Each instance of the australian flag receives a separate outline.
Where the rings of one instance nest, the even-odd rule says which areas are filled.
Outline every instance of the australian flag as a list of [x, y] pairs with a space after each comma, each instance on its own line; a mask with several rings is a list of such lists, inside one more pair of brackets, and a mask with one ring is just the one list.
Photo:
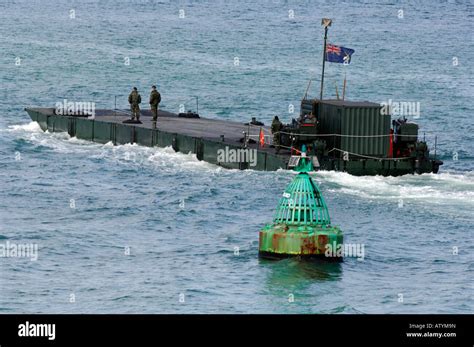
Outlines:
[[354, 50], [352, 49], [334, 45], [327, 43], [326, 48], [325, 61], [339, 63], [349, 64], [351, 60], [351, 56], [354, 52]]

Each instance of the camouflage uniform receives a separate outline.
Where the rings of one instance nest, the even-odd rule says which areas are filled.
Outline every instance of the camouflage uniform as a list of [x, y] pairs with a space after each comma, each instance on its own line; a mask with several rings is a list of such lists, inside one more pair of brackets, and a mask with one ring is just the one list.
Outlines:
[[279, 119], [275, 117], [272, 122], [271, 126], [271, 130], [273, 135], [273, 144], [275, 147], [277, 152], [279, 152], [280, 148], [280, 132], [283, 126]]
[[133, 119], [139, 120], [140, 116], [140, 110], [139, 105], [141, 102], [141, 97], [137, 90], [133, 90], [130, 94], [128, 98], [128, 102], [129, 102], [131, 108], [132, 118]]
[[150, 103], [151, 110], [153, 117], [153, 121], [155, 121], [157, 120], [158, 110], [158, 106], [161, 101], [161, 96], [159, 92], [155, 89], [153, 89], [150, 95], [150, 99], [149, 103]]

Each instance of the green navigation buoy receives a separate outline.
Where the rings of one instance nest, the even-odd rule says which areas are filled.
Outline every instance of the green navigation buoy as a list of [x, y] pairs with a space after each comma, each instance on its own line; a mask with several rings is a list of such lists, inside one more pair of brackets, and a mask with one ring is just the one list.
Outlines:
[[299, 172], [286, 189], [279, 203], [272, 223], [265, 226], [259, 233], [259, 256], [266, 258], [277, 258], [297, 256], [302, 257], [322, 257], [331, 260], [342, 260], [342, 257], [326, 257], [326, 254], [335, 254], [335, 252], [327, 252], [328, 248], [336, 250], [343, 246], [343, 233], [339, 228], [331, 225], [329, 214], [323, 197], [317, 185], [307, 173], [314, 170], [312, 159], [306, 156], [306, 147], [302, 146], [301, 156], [292, 156], [289, 165], [293, 166], [295, 171]]

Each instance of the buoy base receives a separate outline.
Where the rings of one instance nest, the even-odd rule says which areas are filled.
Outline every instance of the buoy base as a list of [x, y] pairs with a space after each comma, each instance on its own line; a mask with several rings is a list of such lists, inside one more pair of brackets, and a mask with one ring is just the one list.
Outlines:
[[291, 257], [312, 258], [318, 258], [330, 261], [342, 261], [343, 257], [333, 250], [337, 250], [343, 243], [343, 235], [339, 228], [330, 226], [311, 225], [303, 226], [295, 226], [283, 224], [272, 224], [264, 227], [259, 234], [259, 256], [263, 258], [272, 259], [278, 259]]

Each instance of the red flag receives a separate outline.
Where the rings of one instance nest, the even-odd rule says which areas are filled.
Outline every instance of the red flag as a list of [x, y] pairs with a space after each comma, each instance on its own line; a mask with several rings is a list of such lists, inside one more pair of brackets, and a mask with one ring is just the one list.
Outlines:
[[261, 145], [259, 146], [264, 147], [265, 140], [264, 135], [263, 129], [261, 127], [260, 132], [259, 138], [260, 144]]

